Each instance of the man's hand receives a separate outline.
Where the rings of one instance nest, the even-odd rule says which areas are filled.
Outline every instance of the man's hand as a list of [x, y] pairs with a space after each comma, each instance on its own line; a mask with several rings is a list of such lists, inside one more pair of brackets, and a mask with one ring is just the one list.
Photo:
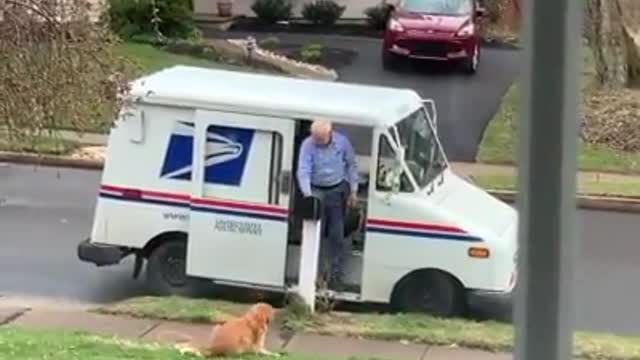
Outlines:
[[353, 193], [351, 193], [347, 201], [347, 205], [350, 207], [354, 207], [357, 206], [358, 202], [357, 194]]

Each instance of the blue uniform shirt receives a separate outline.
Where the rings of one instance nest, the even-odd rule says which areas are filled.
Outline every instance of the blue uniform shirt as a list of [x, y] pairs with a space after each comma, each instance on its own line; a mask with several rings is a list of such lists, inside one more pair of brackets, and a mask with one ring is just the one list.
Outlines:
[[330, 142], [326, 145], [320, 145], [315, 142], [311, 136], [307, 137], [302, 143], [299, 155], [297, 176], [300, 189], [304, 196], [311, 196], [312, 193], [311, 186], [333, 186], [345, 180], [349, 183], [352, 193], [357, 193], [358, 187], [358, 175], [355, 152], [350, 142], [346, 136], [334, 131]]

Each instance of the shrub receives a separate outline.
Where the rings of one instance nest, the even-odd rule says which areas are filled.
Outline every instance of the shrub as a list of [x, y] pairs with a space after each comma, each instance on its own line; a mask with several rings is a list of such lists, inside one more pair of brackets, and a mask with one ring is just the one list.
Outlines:
[[[109, 0], [109, 7], [108, 16], [111, 29], [120, 36], [127, 39], [137, 35], [157, 35], [154, 26], [154, 21], [153, 0]], [[155, 5], [157, 9], [158, 29], [162, 35], [168, 37], [185, 38], [192, 37], [197, 34], [193, 17], [192, 6], [192, 0], [155, 0]]]
[[277, 48], [280, 44], [280, 40], [276, 37], [272, 36], [273, 37], [268, 37], [258, 42], [258, 46], [263, 49], [269, 50], [273, 50]]
[[331, 0], [317, 0], [312, 2], [311, 2], [304, 5], [302, 12], [303, 17], [308, 20], [317, 25], [331, 26], [341, 17], [347, 6], [342, 6]]
[[290, 19], [292, 13], [293, 5], [289, 0], [256, 0], [251, 7], [252, 10], [261, 21], [268, 24], [272, 24]]
[[381, 4], [367, 8], [364, 12], [367, 18], [367, 22], [369, 26], [377, 30], [383, 30], [386, 26], [391, 10], [391, 6], [382, 2]]
[[304, 62], [311, 63], [317, 63], [321, 60], [323, 53], [323, 46], [319, 44], [308, 44], [310, 45], [305, 45], [302, 49], [300, 54], [301, 58]]

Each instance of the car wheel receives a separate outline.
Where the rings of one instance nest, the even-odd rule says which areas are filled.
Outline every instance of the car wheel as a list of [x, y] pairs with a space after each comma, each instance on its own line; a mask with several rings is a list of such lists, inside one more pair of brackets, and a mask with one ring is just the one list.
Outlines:
[[409, 275], [400, 281], [394, 290], [391, 301], [392, 308], [396, 311], [408, 313], [425, 313], [433, 316], [442, 317], [462, 316], [465, 312], [467, 307], [466, 295], [462, 286], [452, 275], [436, 270], [426, 270], [417, 272]]
[[383, 50], [382, 59], [383, 68], [386, 70], [393, 70], [397, 69], [400, 60], [399, 56], [395, 54], [385, 50]]
[[187, 276], [186, 271], [186, 239], [181, 239], [177, 238], [163, 242], [154, 249], [148, 259], [146, 270], [146, 275], [147, 285], [154, 294], [159, 295], [197, 296], [204, 290], [208, 282], [202, 279], [198, 279]]
[[480, 48], [477, 44], [474, 49], [474, 51], [472, 55], [464, 60], [463, 61], [462, 65], [463, 71], [467, 74], [474, 74], [476, 73], [479, 66], [480, 56]]

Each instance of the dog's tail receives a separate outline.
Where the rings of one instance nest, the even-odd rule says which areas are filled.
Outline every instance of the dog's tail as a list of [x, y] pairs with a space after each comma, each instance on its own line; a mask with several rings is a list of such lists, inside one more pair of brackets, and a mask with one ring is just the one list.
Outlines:
[[168, 330], [160, 333], [156, 338], [159, 342], [169, 342], [177, 344], [183, 344], [192, 342], [193, 338], [183, 333], [175, 331]]
[[173, 343], [175, 348], [183, 355], [185, 354], [189, 354], [197, 356], [202, 356], [201, 350], [193, 342], [193, 338], [183, 333], [167, 330], [169, 331], [164, 331], [155, 338], [161, 342], [168, 342]]

